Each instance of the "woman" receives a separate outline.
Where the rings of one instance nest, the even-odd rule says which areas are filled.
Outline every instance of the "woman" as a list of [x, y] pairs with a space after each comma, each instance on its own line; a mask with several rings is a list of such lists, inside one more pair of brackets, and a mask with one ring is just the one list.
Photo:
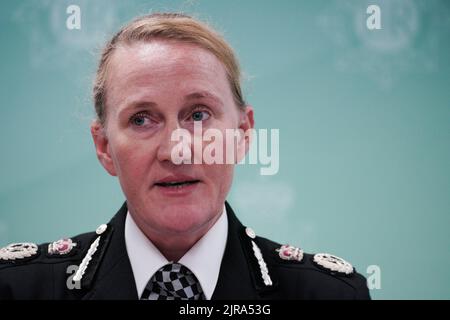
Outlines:
[[[11, 245], [0, 250], [0, 298], [83, 299], [308, 299], [370, 299], [364, 278], [347, 262], [337, 257], [325, 254], [308, 255], [298, 248], [279, 244], [256, 236], [250, 228], [243, 227], [226, 201], [233, 179], [234, 164], [240, 161], [248, 151], [250, 135], [246, 134], [254, 127], [253, 108], [245, 103], [242, 95], [238, 62], [232, 50], [219, 34], [201, 22], [183, 14], [151, 14], [137, 19], [120, 30], [107, 44], [102, 54], [94, 86], [94, 97], [97, 119], [90, 125], [98, 159], [108, 173], [118, 177], [126, 202], [109, 224], [100, 226], [96, 232], [37, 246], [29, 243]], [[222, 148], [215, 148], [215, 155], [229, 156], [229, 144], [233, 146], [233, 161], [205, 162], [202, 153], [196, 153], [197, 147], [207, 147], [210, 140], [204, 138], [204, 132], [194, 130], [199, 127], [222, 134]], [[179, 143], [174, 137], [181, 129], [190, 141], [179, 150]], [[184, 160], [198, 160], [175, 162], [174, 156], [187, 149]], [[233, 128], [238, 134], [231, 139], [224, 132]], [[56, 285], [47, 286], [49, 280]]]

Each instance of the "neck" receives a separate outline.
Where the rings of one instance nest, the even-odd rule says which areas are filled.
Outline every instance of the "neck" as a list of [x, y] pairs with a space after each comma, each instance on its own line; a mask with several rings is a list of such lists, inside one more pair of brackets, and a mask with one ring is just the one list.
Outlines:
[[146, 224], [142, 221], [135, 220], [142, 231], [168, 261], [176, 262], [180, 260], [210, 229], [217, 221], [220, 218], [221, 214], [215, 216], [212, 220], [208, 221], [194, 230], [190, 230], [183, 232], [161, 232], [161, 230], [157, 230]]
[[162, 239], [158, 237], [151, 237], [147, 236], [163, 255], [169, 261], [177, 262], [193, 247], [198, 240], [202, 238], [207, 231], [198, 235], [180, 236], [171, 236], [169, 242], [167, 237]]

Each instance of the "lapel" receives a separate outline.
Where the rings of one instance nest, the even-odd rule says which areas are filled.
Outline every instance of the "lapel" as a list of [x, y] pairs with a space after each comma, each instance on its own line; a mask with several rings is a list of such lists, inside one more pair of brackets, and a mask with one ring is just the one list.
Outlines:
[[82, 299], [88, 299], [99, 300], [104, 299], [119, 300], [138, 299], [136, 286], [131, 266], [126, 249], [124, 233], [127, 210], [126, 201], [121, 208], [113, 218], [108, 225], [112, 233], [109, 242], [105, 248], [105, 253], [92, 282], [90, 290]]
[[235, 215], [229, 204], [225, 201], [228, 221], [228, 234], [226, 246], [220, 269], [218, 281], [214, 292], [212, 296], [212, 300], [240, 299], [239, 300], [257, 299], [258, 295], [256, 291], [252, 274], [245, 251], [243, 247], [243, 240], [241, 236], [244, 232], [244, 227]]

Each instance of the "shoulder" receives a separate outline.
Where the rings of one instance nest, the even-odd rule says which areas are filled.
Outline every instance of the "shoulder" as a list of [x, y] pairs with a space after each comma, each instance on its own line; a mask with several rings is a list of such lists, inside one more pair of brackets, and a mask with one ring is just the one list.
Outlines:
[[354, 267], [347, 261], [335, 255], [326, 253], [309, 254], [304, 252], [301, 248], [289, 245], [283, 245], [265, 238], [257, 236], [253, 232], [251, 240], [261, 252], [261, 257], [267, 266], [268, 273], [272, 280], [284, 297], [296, 299], [370, 299], [370, 295], [367, 287], [367, 283], [365, 277], [358, 273]]
[[14, 270], [18, 268], [25, 268], [34, 266], [39, 264], [50, 265], [56, 264], [72, 260], [77, 260], [83, 251], [84, 248], [92, 242], [95, 232], [81, 234], [71, 238], [65, 238], [50, 242], [39, 244], [28, 242], [16, 243], [12, 243], [0, 249], [0, 271], [3, 272], [7, 270]]
[[78, 235], [74, 237], [61, 239], [51, 242], [37, 244], [28, 242], [20, 243], [12, 243], [0, 249], [0, 299], [4, 299], [22, 297], [25, 299], [34, 297], [32, 291], [39, 292], [38, 296], [44, 298], [51, 298], [54, 294], [55, 287], [59, 285], [64, 286], [68, 277], [76, 271], [77, 266], [84, 256], [95, 237], [96, 232], [91, 232]]

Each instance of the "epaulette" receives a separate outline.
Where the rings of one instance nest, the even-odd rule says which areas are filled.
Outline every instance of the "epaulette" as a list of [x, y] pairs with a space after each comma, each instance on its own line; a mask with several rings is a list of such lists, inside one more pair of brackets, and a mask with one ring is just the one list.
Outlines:
[[30, 242], [12, 243], [0, 249], [0, 270], [17, 266], [20, 266], [36, 264], [51, 264], [62, 263], [68, 261], [72, 261], [81, 260], [86, 250], [87, 245], [91, 242], [95, 234], [91, 232], [83, 234], [70, 238], [62, 238], [53, 242], [38, 244]]
[[276, 275], [271, 269], [285, 266], [311, 271], [315, 271], [331, 277], [338, 278], [351, 285], [353, 281], [352, 278], [357, 274], [355, 268], [348, 262], [342, 258], [328, 253], [306, 254], [302, 248], [287, 244], [282, 245], [261, 237], [256, 236], [255, 232], [250, 227], [245, 227], [242, 233], [251, 244], [246, 246], [252, 248], [252, 250], [247, 249], [247, 255], [252, 256], [251, 251], [253, 251], [253, 257], [249, 257], [250, 261], [254, 260], [253, 266], [254, 274], [260, 274], [260, 279], [255, 279], [258, 290], [268, 290], [276, 285], [277, 280]]

